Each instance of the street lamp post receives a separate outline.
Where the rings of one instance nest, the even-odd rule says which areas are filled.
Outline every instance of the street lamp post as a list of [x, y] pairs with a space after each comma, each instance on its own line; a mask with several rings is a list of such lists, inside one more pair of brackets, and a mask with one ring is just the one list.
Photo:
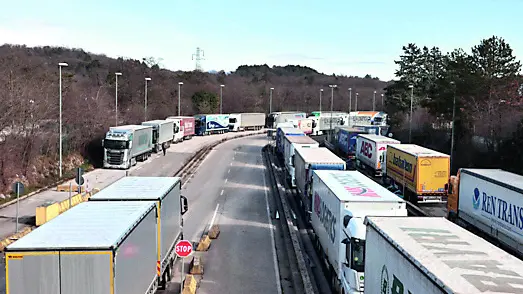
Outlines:
[[272, 113], [272, 93], [274, 89], [272, 86], [270, 89], [270, 106], [269, 113]]
[[456, 100], [456, 88], [455, 81], [454, 83], [452, 80], [451, 85], [453, 85], [453, 103], [452, 120], [451, 139], [450, 162], [451, 168], [451, 173], [453, 169], [454, 159], [453, 161], [454, 148], [455, 140], [454, 142], [455, 128], [455, 120]]
[[352, 109], [351, 106], [352, 108], [352, 88], [348, 88], [349, 92], [349, 115]]
[[323, 89], [320, 89], [319, 104], [319, 111], [321, 114], [322, 108], [322, 97]]
[[373, 94], [373, 98], [372, 111], [375, 111], [375, 105], [376, 95], [376, 91], [374, 91]]
[[409, 123], [409, 145], [411, 142], [412, 124], [413, 104], [413, 90], [414, 86], [412, 84], [408, 86], [411, 90], [410, 108]]
[[220, 114], [222, 114], [223, 106], [222, 108], [223, 104], [223, 88], [226, 86], [222, 84], [221, 86], [220, 84]]
[[59, 176], [61, 179], [63, 174], [62, 167], [62, 116], [62, 67], [66, 67], [69, 65], [66, 63], [59, 63], [59, 115]]
[[178, 94], [178, 116], [181, 116], [181, 87], [183, 84], [183, 82], [179, 82], [178, 85], [179, 85]]
[[381, 97], [382, 111], [384, 111], [384, 95], [382, 92]]
[[330, 116], [330, 127], [329, 138], [329, 142], [332, 142], [332, 129], [333, 111], [333, 96], [334, 88], [338, 87], [336, 86], [338, 85], [329, 85], [329, 86], [331, 89], [331, 95]]
[[148, 81], [151, 81], [151, 78], [147, 77], [145, 79], [145, 90], [144, 107], [145, 121], [147, 121], [147, 104], [148, 100], [147, 99], [148, 85]]
[[355, 96], [355, 111], [358, 111], [358, 100], [359, 94], [357, 91], [355, 94], [356, 98]]
[[116, 72], [115, 75], [116, 80], [115, 91], [115, 116], [116, 126], [118, 126], [118, 76], [120, 76], [123, 74], [119, 72]]

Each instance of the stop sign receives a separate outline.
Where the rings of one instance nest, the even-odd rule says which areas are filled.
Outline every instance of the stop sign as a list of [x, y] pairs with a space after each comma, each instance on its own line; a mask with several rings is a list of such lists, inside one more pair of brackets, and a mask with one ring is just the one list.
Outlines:
[[175, 244], [175, 253], [180, 257], [185, 257], [189, 256], [192, 252], [193, 250], [193, 246], [191, 242], [187, 240], [181, 240]]

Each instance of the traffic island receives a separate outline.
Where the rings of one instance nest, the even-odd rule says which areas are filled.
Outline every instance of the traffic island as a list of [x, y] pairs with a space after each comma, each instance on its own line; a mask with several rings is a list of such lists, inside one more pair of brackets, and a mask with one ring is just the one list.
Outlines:
[[209, 248], [211, 244], [211, 240], [208, 235], [204, 235], [200, 240], [200, 241], [198, 244], [196, 251], [208, 251]]
[[213, 225], [209, 231], [208, 235], [210, 239], [217, 239], [220, 233], [219, 227], [216, 223], [215, 225]]

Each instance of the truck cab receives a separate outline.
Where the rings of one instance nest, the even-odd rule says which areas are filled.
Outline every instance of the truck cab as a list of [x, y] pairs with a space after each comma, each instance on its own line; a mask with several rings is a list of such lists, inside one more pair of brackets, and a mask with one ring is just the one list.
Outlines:
[[104, 168], [114, 167], [127, 169], [136, 164], [136, 161], [131, 162], [130, 153], [133, 144], [132, 137], [132, 132], [128, 130], [112, 129], [108, 132], [107, 132], [104, 140], [102, 140], [102, 145], [104, 149]]
[[242, 130], [241, 125], [241, 115], [239, 114], [230, 114], [229, 119], [229, 130], [232, 131], [237, 132], [241, 130]]
[[343, 222], [344, 227], [343, 232], [345, 238], [341, 240], [345, 247], [345, 255], [344, 262], [341, 264], [342, 270], [341, 288], [345, 294], [364, 293], [365, 250], [366, 227], [364, 224], [364, 218], [354, 217], [350, 211], [346, 210]]

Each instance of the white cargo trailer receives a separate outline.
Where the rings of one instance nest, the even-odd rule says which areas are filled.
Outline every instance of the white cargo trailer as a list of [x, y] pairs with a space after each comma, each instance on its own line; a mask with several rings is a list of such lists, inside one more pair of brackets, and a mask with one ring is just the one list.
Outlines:
[[135, 125], [123, 125], [125, 126], [111, 127], [102, 141], [102, 145], [104, 148], [104, 168], [128, 169], [132, 166], [136, 165], [137, 161], [144, 161], [149, 158], [153, 150], [152, 138], [153, 136], [153, 129], [151, 126]]
[[284, 140], [284, 156], [283, 156], [285, 164], [286, 171], [286, 177], [292, 187], [296, 187], [295, 178], [295, 173], [293, 160], [294, 160], [295, 149], [300, 148], [310, 149], [311, 148], [319, 148], [319, 143], [313, 139], [307, 136], [289, 136], [285, 135]]
[[312, 149], [302, 149], [296, 150], [295, 154], [291, 160], [293, 163], [295, 170], [295, 180], [301, 204], [304, 211], [309, 212], [307, 218], [310, 222], [310, 216], [312, 201], [311, 193], [312, 173], [313, 170], [346, 170], [346, 163], [327, 148], [323, 147]]
[[184, 138], [184, 131], [182, 127], [182, 119], [180, 118], [173, 117], [169, 117], [165, 119], [169, 121], [173, 121], [173, 142], [176, 143], [182, 142]]
[[142, 125], [149, 126], [153, 127], [153, 148], [154, 152], [158, 152], [164, 149], [169, 148], [174, 136], [174, 121], [170, 120], [154, 120], [152, 121], [142, 122]]
[[322, 112], [314, 116], [308, 117], [313, 120], [312, 129], [312, 135], [321, 135], [328, 131], [332, 129], [334, 131], [336, 127], [346, 125], [348, 121], [349, 115], [348, 113], [340, 112]]
[[358, 134], [356, 141], [356, 163], [357, 167], [363, 170], [367, 170], [374, 176], [381, 176], [385, 171], [384, 167], [386, 164], [386, 157], [387, 145], [392, 144], [401, 144], [401, 141], [384, 136], [372, 134]]
[[367, 225], [367, 237], [365, 257], [365, 293], [396, 293], [400, 294], [417, 293], [429, 294], [452, 293], [474, 294], [487, 293], [510, 293], [519, 294], [523, 292], [523, 262], [475, 235], [443, 218], [431, 217], [368, 217], [365, 221]]
[[135, 294], [153, 293], [157, 290], [156, 267], [156, 246], [157, 238], [156, 215], [156, 206], [151, 202], [87, 202], [78, 205], [58, 216], [7, 247], [5, 254], [6, 282], [6, 294], [30, 294], [34, 293], [47, 294]]
[[523, 258], [523, 176], [498, 169], [460, 169], [457, 178], [449, 194], [448, 205], [449, 219], [456, 220], [458, 224], [462, 224], [466, 227], [471, 226], [499, 242], [517, 255]]
[[234, 114], [230, 114], [229, 119], [229, 130], [237, 132], [247, 130], [257, 130], [262, 129], [265, 124], [265, 113], [236, 113]]
[[[366, 241], [364, 220], [366, 216], [407, 216], [406, 205], [405, 201], [364, 175], [357, 171], [343, 171], [313, 170], [313, 176], [312, 191], [313, 195], [312, 202], [313, 211], [311, 217], [312, 225], [317, 241], [321, 257], [328, 266], [333, 288], [338, 294], [342, 290], [346, 293], [363, 293], [364, 287], [365, 245]], [[381, 293], [379, 292], [367, 291], [364, 293]]]
[[161, 268], [158, 277], [160, 285], [164, 287], [166, 282], [170, 280], [173, 267], [176, 257], [174, 250], [175, 243], [179, 240], [183, 239], [183, 225], [182, 216], [188, 209], [187, 198], [181, 195], [181, 179], [178, 177], [129, 177], [124, 177], [92, 196], [88, 201], [142, 201], [155, 203], [159, 212], [157, 216], [158, 243], [157, 254], [157, 261]]

